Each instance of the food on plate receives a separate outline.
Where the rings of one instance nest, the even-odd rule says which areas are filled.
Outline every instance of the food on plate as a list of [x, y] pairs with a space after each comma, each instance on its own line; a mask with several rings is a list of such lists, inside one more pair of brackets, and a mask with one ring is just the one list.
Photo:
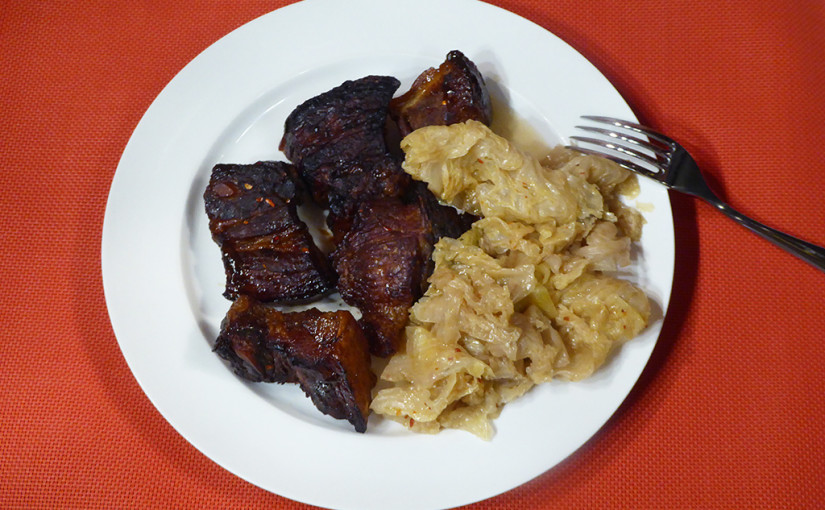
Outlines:
[[234, 299], [241, 295], [248, 295], [260, 300], [281, 303], [292, 303], [306, 301], [326, 294], [334, 288], [335, 275], [326, 256], [316, 246], [306, 225], [299, 217], [296, 209], [303, 187], [294, 167], [284, 162], [260, 162], [253, 164], [219, 164], [214, 167], [204, 194], [205, 206], [213, 239], [220, 246], [226, 275], [225, 297]]
[[403, 196], [410, 183], [410, 177], [401, 169], [399, 160], [390, 153], [385, 140], [385, 126], [387, 119], [389, 102], [400, 83], [396, 78], [384, 76], [368, 76], [357, 80], [348, 81], [301, 104], [287, 117], [280, 147], [291, 162], [295, 164], [308, 186], [315, 201], [321, 206], [329, 209], [328, 223], [337, 241], [345, 234], [361, 201], [372, 198]]
[[236, 374], [248, 380], [282, 383], [297, 383], [320, 411], [335, 418], [348, 420], [359, 433], [366, 430], [371, 390], [376, 379], [370, 368], [370, 360], [366, 339], [352, 314], [347, 311], [322, 312], [314, 308], [298, 312], [283, 312], [247, 296], [240, 296], [232, 305], [221, 325], [221, 331], [216, 343], [215, 352], [230, 363]]
[[440, 204], [435, 196], [427, 188], [426, 184], [415, 181], [412, 185], [408, 194], [408, 202], [416, 204], [425, 214], [432, 232], [432, 242], [434, 243], [443, 237], [457, 237], [469, 229], [472, 224], [480, 218], [458, 210], [453, 207]]
[[395, 352], [401, 339], [401, 333], [406, 326], [410, 307], [421, 295], [425, 286], [432, 247], [431, 230], [421, 209], [416, 204], [404, 204], [398, 199], [386, 198], [362, 202], [354, 218], [352, 227], [338, 245], [332, 256], [335, 270], [339, 276], [338, 289], [345, 302], [358, 308], [362, 315], [360, 322], [370, 342], [370, 349], [373, 354], [385, 357]]
[[[338, 288], [344, 301], [362, 311], [361, 323], [369, 339], [373, 354], [384, 357], [395, 352], [407, 320], [409, 307], [422, 293], [431, 269], [430, 253], [442, 230], [456, 236], [470, 226], [455, 209], [439, 204], [428, 190], [422, 186], [410, 187], [411, 179], [401, 168], [400, 147], [389, 135], [395, 131], [386, 127], [395, 123], [388, 116], [389, 101], [400, 83], [394, 77], [370, 76], [358, 80], [349, 81], [302, 103], [286, 119], [281, 148], [299, 170], [317, 203], [329, 209], [328, 222], [337, 245], [333, 259], [340, 278]], [[419, 90], [412, 90], [404, 96], [416, 95], [403, 108], [406, 116], [419, 124], [425, 122], [448, 123], [468, 117], [489, 119], [489, 95], [475, 66], [459, 52], [451, 52], [437, 75], [437, 88], [422, 90], [423, 78], [416, 81]], [[437, 102], [426, 99], [437, 96]]]
[[422, 295], [432, 268], [431, 253], [438, 234], [449, 228], [454, 230], [462, 224], [469, 226], [454, 209], [440, 206], [432, 210], [427, 208], [423, 199], [407, 204], [396, 198], [382, 198], [361, 203], [350, 228], [332, 255], [334, 267], [339, 277], [337, 287], [344, 301], [360, 310], [362, 315], [360, 322], [370, 342], [371, 353], [384, 358], [396, 352], [409, 317], [409, 308]]
[[606, 274], [630, 263], [630, 240], [639, 238], [642, 221], [638, 213], [622, 204], [617, 194], [635, 182], [635, 176], [607, 160], [556, 147], [544, 164], [520, 150], [479, 122], [469, 121], [460, 125], [427, 127], [414, 131], [401, 142], [406, 155], [404, 169], [417, 179], [424, 181], [440, 200], [482, 217], [459, 239], [441, 238], [432, 254], [435, 265], [426, 294], [412, 307], [403, 349], [392, 357], [380, 376], [382, 386], [372, 400], [372, 410], [419, 432], [435, 432], [443, 428], [461, 428], [488, 440], [494, 433], [491, 422], [505, 405], [537, 384], [555, 379], [578, 380], [589, 376], [604, 363], [611, 350], [646, 328], [651, 306], [645, 294], [631, 283]]
[[[400, 82], [392, 76], [369, 76], [345, 82], [300, 104], [287, 117], [279, 147], [292, 164], [266, 162], [253, 165], [216, 165], [204, 195], [213, 238], [221, 247], [227, 278], [225, 297], [235, 301], [225, 319], [214, 351], [229, 362], [236, 374], [253, 382], [298, 382], [320, 410], [335, 417], [348, 419], [358, 431], [365, 431], [370, 392], [376, 376], [364, 367], [372, 353], [386, 358], [397, 350], [407, 323], [410, 307], [422, 294], [433, 266], [430, 257], [434, 244], [441, 236], [459, 236], [476, 218], [439, 203], [428, 189], [402, 171], [399, 128], [388, 113], [390, 101]], [[440, 125], [469, 117], [489, 121], [489, 97], [476, 67], [459, 52], [451, 52], [438, 77], [438, 89], [415, 92], [415, 100], [404, 107], [404, 115], [419, 122], [428, 118]], [[296, 207], [304, 195], [325, 211], [332, 234], [334, 268], [328, 258], [317, 248]], [[286, 314], [271, 306], [315, 300], [336, 287], [345, 302], [362, 312], [359, 322], [347, 311], [332, 315], [314, 309]], [[308, 359], [312, 339], [335, 350]], [[326, 324], [340, 325], [339, 336], [330, 335]], [[437, 106], [426, 99], [427, 95], [439, 94]], [[472, 101], [486, 101], [474, 109]], [[325, 361], [324, 371], [314, 367]]]
[[[640, 238], [643, 218], [619, 198], [633, 189], [636, 177], [607, 160], [556, 147], [541, 162], [488, 128], [492, 115], [490, 97], [477, 66], [458, 51], [451, 51], [440, 66], [421, 73], [409, 91], [392, 100], [400, 81], [389, 76], [369, 76], [341, 84], [298, 105], [286, 119], [280, 147], [290, 162], [215, 166], [204, 196], [213, 238], [221, 247], [227, 275], [226, 297], [233, 300], [214, 349], [240, 377], [253, 382], [298, 383], [321, 412], [350, 422], [359, 433], [365, 431], [370, 410], [422, 433], [457, 427], [487, 439], [493, 436], [492, 421], [506, 404], [540, 383], [558, 379], [575, 381], [592, 375], [616, 346], [638, 334], [649, 321], [650, 305], [643, 291], [614, 274], [629, 263], [631, 242]], [[329, 258], [317, 248], [296, 207], [303, 197], [326, 213], [333, 246]], [[288, 312], [277, 305], [316, 299], [336, 289], [344, 302], [361, 312], [358, 321], [349, 311], [323, 312], [316, 308]], [[372, 356], [388, 358], [378, 381], [370, 368]]]
[[409, 91], [391, 101], [390, 106], [390, 113], [397, 123], [403, 137], [421, 127], [436, 125], [449, 125], [473, 119], [490, 125], [492, 117], [491, 101], [484, 79], [474, 63], [458, 50], [449, 52], [444, 62], [437, 68], [429, 68], [416, 79]]

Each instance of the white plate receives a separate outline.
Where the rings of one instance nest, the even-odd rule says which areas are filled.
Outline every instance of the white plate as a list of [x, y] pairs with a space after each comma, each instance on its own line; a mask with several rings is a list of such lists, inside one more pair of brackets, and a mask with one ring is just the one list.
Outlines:
[[420, 509], [451, 507], [484, 499], [516, 487], [556, 465], [596, 433], [626, 397], [642, 371], [658, 337], [671, 290], [674, 254], [670, 205], [664, 189], [644, 180], [639, 202], [647, 204], [645, 233], [631, 275], [658, 306], [652, 324], [643, 335], [624, 346], [594, 378], [578, 384], [545, 384], [503, 410], [494, 439], [488, 443], [462, 431], [446, 431], [434, 436], [412, 434], [398, 425], [372, 416], [367, 434], [355, 434], [347, 423], [322, 416], [295, 386], [248, 384], [239, 380], [211, 350], [222, 317], [230, 304], [222, 298], [223, 274], [218, 248], [210, 240], [201, 196], [213, 164], [220, 162], [250, 163], [260, 159], [284, 159], [277, 149], [285, 116], [299, 103], [346, 80], [373, 74], [391, 74], [402, 80], [401, 93], [423, 69], [440, 63], [449, 50], [460, 49], [479, 66], [495, 94], [525, 119], [550, 144], [564, 142], [581, 114], [601, 114], [633, 119], [632, 111], [605, 78], [577, 52], [541, 27], [504, 10], [471, 0], [410, 2], [310, 0], [275, 11], [251, 22], [216, 42], [185, 67], [157, 97], [135, 130], [123, 154], [111, 187], [103, 228], [102, 267], [105, 293], [112, 325], [128, 365], [150, 400], [179, 433], [217, 464], [256, 485], [289, 498], [319, 506], [344, 509]]

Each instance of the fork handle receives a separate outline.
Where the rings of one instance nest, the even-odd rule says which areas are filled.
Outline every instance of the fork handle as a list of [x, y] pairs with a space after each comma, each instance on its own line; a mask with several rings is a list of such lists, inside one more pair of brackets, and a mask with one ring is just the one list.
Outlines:
[[790, 253], [804, 260], [819, 269], [825, 272], [825, 248], [810, 243], [784, 233], [762, 224], [742, 214], [720, 200], [705, 199], [726, 215], [741, 225]]

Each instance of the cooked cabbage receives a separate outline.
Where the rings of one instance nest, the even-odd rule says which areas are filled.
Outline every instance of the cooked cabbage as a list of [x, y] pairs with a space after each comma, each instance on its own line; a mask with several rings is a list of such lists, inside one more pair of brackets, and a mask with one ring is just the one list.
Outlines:
[[404, 169], [416, 179], [423, 180], [441, 201], [482, 217], [459, 239], [442, 238], [432, 254], [435, 266], [426, 294], [412, 307], [403, 350], [389, 359], [371, 406], [374, 411], [420, 432], [436, 432], [444, 427], [464, 429], [488, 440], [495, 433], [491, 422], [505, 405], [537, 384], [555, 379], [578, 380], [589, 376], [604, 362], [611, 348], [637, 335], [647, 324], [651, 309], [646, 294], [628, 282], [606, 274], [629, 264], [631, 242], [641, 235], [642, 216], [618, 200], [618, 192], [632, 190], [635, 176], [607, 160], [557, 147], [542, 164], [478, 122], [469, 121], [463, 124], [427, 127], [414, 131], [401, 142], [406, 155]]

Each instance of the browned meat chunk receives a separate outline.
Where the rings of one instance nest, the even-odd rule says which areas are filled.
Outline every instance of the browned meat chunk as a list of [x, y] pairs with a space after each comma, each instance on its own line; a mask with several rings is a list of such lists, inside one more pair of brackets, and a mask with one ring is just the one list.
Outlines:
[[448, 125], [473, 119], [487, 124], [491, 123], [492, 113], [490, 97], [482, 76], [473, 62], [465, 57], [460, 51], [455, 50], [448, 53], [445, 61], [437, 68], [431, 68], [425, 71], [416, 79], [408, 92], [392, 100], [390, 107], [390, 114], [396, 121], [403, 136], [421, 127], [433, 125]]
[[359, 203], [366, 199], [389, 196], [394, 197], [403, 195], [410, 183], [410, 178], [401, 168], [398, 160], [391, 155], [385, 141], [385, 128], [390, 100], [400, 83], [394, 77], [368, 76], [358, 80], [348, 81], [299, 105], [285, 120], [285, 131], [280, 146], [289, 160], [295, 164], [308, 185], [316, 202], [330, 210], [329, 225], [339, 239], [348, 228]]
[[366, 431], [372, 387], [375, 383], [375, 376], [371, 371], [367, 341], [354, 317], [348, 311], [322, 312], [314, 308], [305, 311], [284, 313], [243, 295], [233, 304], [223, 322], [215, 347], [216, 353], [229, 362], [237, 375], [252, 381], [281, 382], [297, 382], [305, 393], [320, 411], [335, 418], [348, 420], [358, 432]]
[[298, 382], [286, 352], [270, 339], [269, 328], [270, 316], [274, 310], [263, 306], [260, 302], [247, 296], [240, 296], [230, 308], [221, 325], [221, 331], [217, 339], [214, 350], [219, 356], [230, 363], [234, 372], [244, 379], [255, 382], [283, 383]]
[[358, 308], [362, 314], [361, 324], [369, 340], [372, 353], [379, 356], [387, 356], [397, 351], [403, 330], [408, 320], [408, 310], [422, 293], [426, 280], [427, 267], [432, 251], [432, 242], [428, 220], [417, 205], [405, 205], [396, 199], [382, 199], [362, 203], [354, 219], [353, 225], [333, 254], [333, 262], [339, 275], [338, 289], [344, 301]]
[[472, 223], [480, 219], [470, 214], [461, 212], [450, 206], [442, 205], [428, 188], [426, 183], [416, 180], [411, 187], [408, 196], [408, 201], [417, 204], [422, 210], [426, 216], [432, 232], [432, 243], [437, 242], [441, 237], [458, 238], [471, 227]]
[[[383, 357], [389, 356], [398, 350], [407, 321], [409, 309], [424, 292], [432, 268], [430, 259], [435, 241], [445, 231], [458, 236], [471, 224], [454, 210], [434, 203], [426, 204], [424, 198], [410, 204], [404, 204], [398, 199], [386, 198], [363, 202], [354, 218], [353, 225], [333, 254], [333, 263], [339, 275], [338, 289], [344, 301], [362, 311], [361, 324], [369, 340], [372, 354]], [[452, 223], [435, 227], [435, 222]]]
[[234, 299], [243, 294], [252, 296], [259, 300], [283, 303], [301, 302], [323, 295], [334, 288], [335, 278], [327, 257], [316, 247], [306, 226], [298, 217], [296, 207], [299, 200], [302, 185], [293, 166], [283, 162], [259, 162], [252, 165], [219, 164], [214, 167], [204, 197], [212, 237], [221, 248], [226, 277], [225, 298]]

